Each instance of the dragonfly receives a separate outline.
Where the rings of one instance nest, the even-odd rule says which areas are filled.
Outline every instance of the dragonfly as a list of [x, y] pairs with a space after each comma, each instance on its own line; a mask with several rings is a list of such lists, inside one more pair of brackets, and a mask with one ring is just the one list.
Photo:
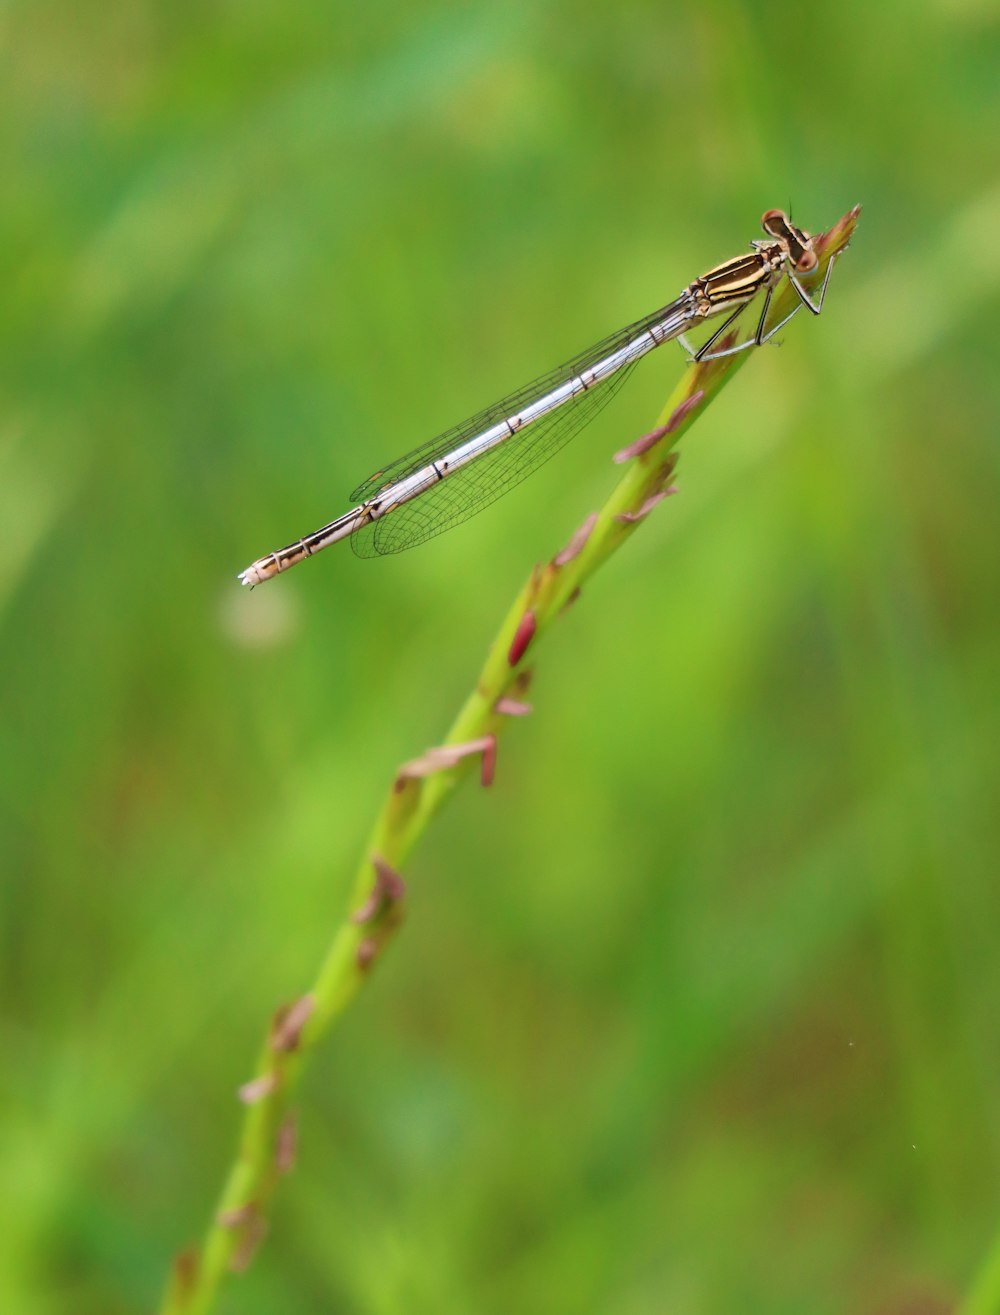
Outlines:
[[[237, 578], [249, 588], [271, 578], [340, 540], [349, 539], [356, 554], [365, 558], [404, 551], [462, 523], [509, 491], [561, 449], [610, 401], [641, 358], [665, 342], [677, 339], [694, 363], [713, 360], [765, 344], [804, 306], [817, 317], [821, 312], [835, 258], [830, 258], [819, 293], [814, 299], [800, 281], [819, 264], [813, 237], [781, 210], [771, 208], [761, 218], [765, 238], [750, 241], [750, 251], [725, 261], [693, 280], [672, 302], [615, 332], [580, 354], [375, 472], [351, 493], [352, 509], [321, 528], [253, 562]], [[740, 343], [716, 346], [751, 303], [763, 293], [755, 332]], [[768, 323], [773, 294], [787, 277], [799, 299], [792, 311], [774, 325]], [[726, 319], [696, 351], [684, 335], [697, 325], [721, 315]]]

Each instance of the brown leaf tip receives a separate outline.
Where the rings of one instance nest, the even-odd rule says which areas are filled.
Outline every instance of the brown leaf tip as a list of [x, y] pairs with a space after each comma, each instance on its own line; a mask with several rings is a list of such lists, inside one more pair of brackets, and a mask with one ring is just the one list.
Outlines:
[[359, 925], [371, 921], [384, 911], [385, 907], [400, 900], [406, 895], [406, 885], [404, 879], [379, 854], [373, 854], [371, 860], [375, 873], [375, 877], [372, 888], [364, 904], [351, 915], [351, 921]]
[[529, 715], [533, 710], [533, 705], [527, 702], [521, 701], [505, 695], [498, 699], [494, 705], [494, 711], [502, 715], [518, 717]]
[[566, 546], [553, 558], [553, 564], [557, 567], [563, 567], [580, 554], [590, 536], [597, 522], [598, 517], [597, 513], [592, 513], [576, 531]]
[[495, 736], [489, 735], [458, 744], [447, 744], [430, 748], [422, 756], [403, 765], [400, 769], [398, 779], [425, 776], [454, 767], [464, 758], [485, 752], [492, 747], [495, 752]]
[[249, 1201], [241, 1206], [219, 1212], [216, 1217], [217, 1222], [222, 1228], [233, 1229], [240, 1228], [249, 1222], [257, 1213], [257, 1204], [253, 1201]]
[[581, 595], [581, 586], [577, 584], [567, 597], [560, 611], [565, 612], [577, 602]]
[[229, 1261], [230, 1271], [241, 1274], [248, 1268], [259, 1246], [267, 1232], [268, 1225], [263, 1215], [254, 1207], [253, 1213], [242, 1227], [239, 1241]]
[[378, 950], [378, 942], [373, 938], [366, 938], [359, 943], [356, 952], [356, 962], [359, 969], [364, 972], [368, 970], [377, 956]]
[[612, 459], [615, 464], [623, 464], [628, 461], [643, 454], [658, 443], [670, 431], [668, 425], [662, 425], [637, 439], [627, 446], [615, 453]]
[[649, 496], [637, 510], [617, 514], [615, 519], [624, 524], [634, 524], [644, 519], [654, 507], [673, 493], [677, 491], [674, 485], [667, 489], [661, 489]]
[[190, 1247], [176, 1255], [172, 1263], [172, 1285], [175, 1293], [182, 1295], [191, 1291], [197, 1278], [199, 1262], [199, 1254], [196, 1248]]
[[314, 1010], [315, 1002], [313, 995], [307, 993], [289, 1005], [283, 1005], [276, 1012], [272, 1021], [271, 1032], [271, 1046], [273, 1050], [281, 1052], [290, 1052], [298, 1047], [302, 1029]]
[[376, 874], [376, 880], [381, 894], [388, 902], [397, 902], [405, 896], [407, 887], [405, 881], [399, 873], [381, 856], [373, 853], [372, 861]]
[[669, 434], [674, 433], [690, 412], [698, 406], [705, 396], [704, 389], [698, 389], [675, 409], [663, 427], [664, 433]]
[[297, 1156], [298, 1132], [297, 1123], [294, 1113], [289, 1113], [280, 1126], [277, 1133], [275, 1147], [275, 1166], [279, 1174], [286, 1175], [294, 1168]]
[[239, 1099], [245, 1104], [249, 1105], [257, 1103], [273, 1093], [279, 1081], [276, 1072], [270, 1071], [241, 1085], [238, 1089]]

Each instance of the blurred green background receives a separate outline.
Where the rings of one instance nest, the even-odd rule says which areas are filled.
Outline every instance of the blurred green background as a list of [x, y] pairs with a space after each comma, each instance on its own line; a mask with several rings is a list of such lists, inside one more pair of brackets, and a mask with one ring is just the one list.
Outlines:
[[235, 1142], [237, 1084], [250, 1077], [264, 1019], [307, 986], [341, 910], [355, 861], [395, 766], [441, 737], [530, 563], [548, 557], [614, 485], [610, 454], [649, 427], [683, 367], [678, 349], [655, 354], [571, 450], [475, 522], [408, 555], [361, 563], [344, 547], [253, 593], [237, 588], [235, 571], [346, 508], [345, 492], [377, 466], [642, 313], [756, 236], [762, 209], [788, 205], [815, 232], [860, 201], [865, 211], [818, 322], [801, 317], [706, 412], [683, 445], [677, 497], [658, 510], [538, 651], [533, 717], [509, 727], [493, 790], [463, 789], [410, 863], [408, 924], [304, 1082], [299, 1166], [280, 1192], [266, 1248], [221, 1297], [220, 1312], [871, 1313], [946, 1312], [981, 1283], [1000, 1229], [998, 526], [1000, 21], [990, 0], [834, 5], [479, 3], [36, 3], [3, 6], [0, 436], [0, 745], [4, 950], [0, 1307], [20, 1315], [151, 1310], [172, 1254], [201, 1234]]

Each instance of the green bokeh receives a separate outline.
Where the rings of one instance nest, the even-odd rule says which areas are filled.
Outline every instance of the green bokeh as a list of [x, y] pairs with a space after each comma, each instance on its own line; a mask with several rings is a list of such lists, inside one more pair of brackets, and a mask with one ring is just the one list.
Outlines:
[[221, 1299], [220, 1312], [695, 1315], [942, 1311], [973, 1289], [1000, 1229], [998, 506], [1000, 231], [1000, 25], [990, 0], [776, 5], [630, 3], [77, 5], [39, 0], [1, 10], [0, 372], [0, 855], [5, 933], [0, 1308], [22, 1315], [110, 1315], [153, 1307], [170, 1256], [201, 1233], [236, 1137], [235, 1087], [249, 1076], [263, 1020], [308, 984], [339, 913], [356, 857], [395, 766], [441, 736], [529, 564], [552, 554], [613, 485], [609, 454], [648, 428], [682, 367], [678, 350], [657, 352], [572, 449], [482, 518], [410, 555], [360, 563], [345, 546], [251, 594], [234, 583], [237, 569], [345, 509], [344, 493], [372, 469], [671, 296], [698, 271], [743, 248], [770, 205], [819, 230], [862, 201], [862, 224], [817, 323], [800, 318], [713, 405], [685, 442], [674, 497], [612, 562], [539, 652], [533, 717], [510, 727], [492, 791], [463, 790], [410, 864], [408, 922], [302, 1089], [300, 1165], [279, 1195], [267, 1247]]

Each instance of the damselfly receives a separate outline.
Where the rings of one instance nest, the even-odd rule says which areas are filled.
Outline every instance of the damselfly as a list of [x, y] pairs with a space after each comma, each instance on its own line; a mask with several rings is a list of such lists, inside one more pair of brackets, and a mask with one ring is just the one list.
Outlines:
[[[374, 473], [350, 495], [356, 506], [329, 524], [286, 547], [258, 559], [240, 574], [241, 583], [253, 587], [339, 540], [349, 537], [355, 552], [362, 557], [394, 553], [416, 545], [468, 519], [511, 489], [571, 439], [612, 397], [640, 358], [668, 340], [678, 339], [695, 362], [711, 360], [764, 344], [804, 306], [819, 315], [834, 261], [832, 257], [815, 301], [799, 281], [818, 265], [812, 238], [779, 210], [767, 210], [761, 220], [767, 239], [751, 241], [752, 252], [729, 259], [696, 279], [671, 303], [613, 334], [574, 358]], [[756, 330], [744, 342], [712, 349], [761, 291], [764, 295]], [[786, 276], [800, 299], [794, 309], [775, 325], [767, 322], [773, 293]], [[726, 319], [697, 351], [688, 346], [683, 333], [693, 326], [728, 311]]]

